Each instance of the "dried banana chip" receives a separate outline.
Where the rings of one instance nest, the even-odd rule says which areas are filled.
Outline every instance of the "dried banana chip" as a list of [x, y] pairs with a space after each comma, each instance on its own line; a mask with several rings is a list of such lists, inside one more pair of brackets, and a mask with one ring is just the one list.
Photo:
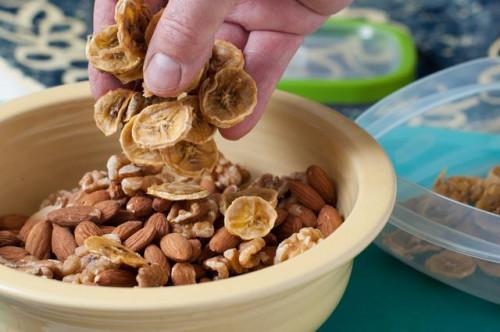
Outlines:
[[172, 98], [165, 98], [156, 96], [146, 97], [140, 92], [135, 92], [128, 106], [124, 116], [122, 120], [125, 123], [129, 121], [134, 115], [138, 114], [145, 108], [154, 104], [157, 104], [169, 101], [176, 101]]
[[122, 119], [135, 92], [125, 89], [120, 88], [115, 90], [110, 91], [98, 99], [94, 108], [94, 119], [97, 127], [107, 136], [112, 135], [117, 132], [122, 122]]
[[500, 278], [500, 265], [499, 263], [495, 263], [484, 261], [478, 261], [477, 263], [482, 272], [492, 277], [495, 277]]
[[214, 77], [205, 80], [201, 88], [200, 95], [200, 105], [202, 112], [209, 122], [220, 128], [226, 128], [231, 127], [239, 123], [252, 113], [257, 101], [257, 90], [255, 82], [244, 70], [230, 67], [223, 69], [216, 73]]
[[240, 197], [258, 196], [270, 203], [273, 208], [276, 208], [278, 200], [278, 193], [276, 190], [268, 188], [250, 187], [243, 190], [235, 192], [226, 192], [222, 194], [220, 206], [222, 213], [224, 213], [234, 200]]
[[425, 261], [426, 268], [432, 272], [441, 276], [452, 279], [462, 279], [471, 275], [475, 272], [476, 266], [476, 261], [472, 258], [468, 256], [447, 250], [441, 252], [432, 256]]
[[127, 157], [130, 161], [137, 165], [144, 166], [162, 166], [164, 162], [160, 153], [158, 150], [152, 150], [145, 148], [141, 147], [136, 143], [134, 141], [132, 135], [132, 128], [137, 116], [133, 116], [130, 120], [123, 128], [120, 137], [120, 143], [123, 151]]
[[148, 9], [144, 4], [142, 0], [120, 0], [116, 3], [115, 10], [115, 19], [118, 28], [117, 35], [120, 44], [126, 53], [137, 57], [144, 58], [146, 52], [145, 31], [149, 23], [151, 15]]
[[133, 116], [139, 113], [142, 109], [146, 107], [146, 98], [139, 92], [135, 92], [130, 100], [130, 101], [122, 119], [122, 123], [127, 123]]
[[168, 146], [172, 146], [184, 139], [190, 130], [193, 118], [192, 111], [192, 107], [179, 101], [174, 102], [166, 102], [149, 106], [142, 110], [136, 117], [132, 130], [132, 136], [135, 142], [140, 145], [147, 148], [154, 149], [164, 148]]
[[100, 32], [90, 37], [87, 43], [86, 50], [86, 54], [90, 64], [98, 70], [112, 74], [118, 78], [124, 84], [133, 81], [142, 77], [143, 58], [126, 53], [123, 47], [118, 40], [118, 29], [117, 25], [112, 25], [107, 27]]
[[210, 194], [206, 189], [197, 184], [192, 183], [180, 182], [170, 182], [152, 186], [147, 189], [147, 194], [172, 201], [193, 200], [205, 198], [209, 196]]
[[479, 200], [476, 202], [475, 207], [487, 211], [498, 214], [500, 214], [500, 182], [498, 183], [491, 182], [489, 185], [487, 185]]
[[153, 35], [157, 25], [163, 13], [164, 9], [162, 7], [162, 9], [152, 16], [152, 17], [145, 31], [145, 38], [146, 44], [150, 45], [149, 44]]
[[216, 131], [216, 127], [211, 124], [205, 119], [200, 110], [199, 105], [198, 98], [194, 96], [189, 96], [183, 99], [182, 98], [182, 103], [191, 106], [193, 109], [193, 115], [192, 126], [188, 134], [185, 138], [186, 141], [196, 144], [202, 144], [207, 142], [212, 139]]
[[500, 165], [497, 165], [490, 170], [486, 179], [486, 183], [488, 184], [495, 183], [500, 184]]
[[122, 245], [118, 242], [112, 240], [105, 237], [99, 236], [90, 236], [84, 241], [84, 245], [88, 251], [94, 254], [108, 258], [112, 262], [118, 264], [124, 264], [135, 268], [140, 267], [146, 264], [146, 261], [138, 254]]
[[273, 229], [277, 216], [277, 212], [270, 203], [258, 196], [253, 196], [249, 197], [240, 197], [234, 200], [227, 209], [225, 214], [224, 223], [227, 230], [232, 234], [238, 236], [244, 240], [251, 240], [257, 238], [266, 236]]
[[197, 145], [186, 141], [182, 141], [173, 146], [161, 150], [161, 154], [168, 165], [174, 172], [181, 176], [194, 177], [201, 175], [204, 171], [211, 172], [218, 160], [218, 151], [214, 140], [213, 139], [205, 143]]
[[453, 176], [446, 178], [443, 171], [438, 177], [434, 183], [433, 190], [439, 194], [466, 204], [474, 204], [478, 201], [484, 190], [484, 180], [478, 177], [467, 176]]
[[214, 44], [211, 57], [209, 63], [209, 73], [213, 75], [222, 69], [231, 67], [239, 69], [243, 69], [245, 63], [243, 54], [241, 50], [231, 43], [227, 41], [223, 40], [216, 40]]
[[141, 61], [140, 65], [139, 65], [132, 70], [124, 73], [113, 73], [114, 76], [118, 79], [124, 84], [126, 84], [143, 78], [143, 70], [142, 66], [143, 64]]
[[403, 257], [408, 259], [412, 259], [414, 255], [422, 254], [429, 252], [436, 252], [441, 250], [440, 247], [436, 246], [418, 238], [408, 233], [401, 230], [396, 230], [388, 234], [383, 237], [383, 244], [392, 250], [395, 253]]

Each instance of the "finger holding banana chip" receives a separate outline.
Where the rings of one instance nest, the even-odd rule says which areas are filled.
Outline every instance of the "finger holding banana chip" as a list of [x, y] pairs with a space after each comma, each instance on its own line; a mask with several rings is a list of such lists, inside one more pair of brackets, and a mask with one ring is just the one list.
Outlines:
[[[245, 59], [242, 51], [228, 41], [216, 40], [214, 44], [211, 57], [206, 65], [186, 91], [176, 98], [163, 98], [155, 96], [145, 89], [141, 93], [121, 88], [109, 92], [100, 98], [95, 105], [94, 118], [97, 126], [107, 137], [121, 130], [120, 141], [123, 151], [131, 161], [140, 165], [158, 165], [163, 163], [172, 172], [182, 177], [197, 177], [212, 171], [217, 162], [219, 154], [213, 137], [217, 128], [229, 128], [241, 122], [252, 113], [257, 101], [257, 90], [255, 82], [244, 70]], [[113, 75], [125, 84], [142, 78], [142, 67], [151, 33], [157, 23], [159, 14], [152, 16], [141, 0], [119, 0], [116, 5], [115, 16], [116, 24], [105, 29], [90, 37], [87, 46], [87, 54], [89, 61], [95, 68]]]

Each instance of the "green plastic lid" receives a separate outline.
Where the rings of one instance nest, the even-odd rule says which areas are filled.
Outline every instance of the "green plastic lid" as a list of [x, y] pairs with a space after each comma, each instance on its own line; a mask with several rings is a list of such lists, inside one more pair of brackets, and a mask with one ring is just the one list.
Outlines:
[[400, 27], [386, 23], [375, 23], [360, 19], [331, 18], [316, 32], [307, 37], [288, 67], [278, 85], [279, 89], [291, 92], [323, 103], [351, 105], [358, 104], [369, 104], [380, 99], [414, 80], [416, 69], [416, 48], [410, 35]]

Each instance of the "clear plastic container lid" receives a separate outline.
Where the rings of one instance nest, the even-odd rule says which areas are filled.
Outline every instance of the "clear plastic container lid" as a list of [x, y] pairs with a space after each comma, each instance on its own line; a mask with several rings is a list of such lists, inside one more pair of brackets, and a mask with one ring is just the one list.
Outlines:
[[390, 224], [421, 239], [446, 249], [491, 262], [500, 263], [500, 216], [449, 199], [431, 191], [432, 184], [441, 172], [446, 171], [446, 175], [486, 176], [491, 167], [500, 164], [500, 58], [487, 58], [466, 63], [427, 77], [395, 93], [372, 107], [356, 121], [380, 142], [393, 162], [398, 176], [398, 193], [397, 204], [390, 220]]
[[400, 46], [394, 36], [385, 30], [377, 29], [373, 26], [366, 24], [355, 26], [348, 26], [340, 24], [332, 25], [325, 25], [316, 32], [306, 38], [284, 73], [284, 78], [295, 79], [367, 79], [389, 74], [394, 71], [400, 66], [401, 54]]
[[391, 24], [370, 22], [358, 19], [332, 18], [325, 22], [319, 30], [307, 37], [287, 68], [278, 88], [321, 102], [340, 105], [349, 105], [370, 104], [413, 81], [416, 68], [416, 49], [410, 34], [405, 30]]

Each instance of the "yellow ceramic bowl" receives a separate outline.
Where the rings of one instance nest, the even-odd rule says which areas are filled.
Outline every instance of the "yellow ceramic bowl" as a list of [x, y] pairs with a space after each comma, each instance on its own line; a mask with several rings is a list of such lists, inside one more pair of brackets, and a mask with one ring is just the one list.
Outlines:
[[[333, 234], [315, 248], [291, 260], [260, 271], [212, 283], [156, 289], [119, 289], [73, 285], [35, 277], [0, 266], [0, 330], [37, 332], [156, 331], [314, 331], [331, 314], [343, 294], [350, 276], [353, 258], [373, 240], [387, 221], [395, 199], [395, 178], [391, 164], [377, 143], [353, 123], [329, 109], [293, 95], [276, 92], [260, 124], [245, 138], [236, 142], [219, 139], [220, 148], [230, 159], [249, 166], [253, 171], [283, 174], [305, 169], [309, 164], [320, 164], [337, 182], [340, 210], [346, 217], [345, 223]], [[93, 102], [86, 82], [51, 89], [4, 104], [0, 109], [0, 214], [33, 212], [47, 194], [58, 189], [73, 187], [85, 171], [98, 168], [103, 169], [108, 156], [118, 151], [117, 138], [105, 138], [95, 127], [92, 116]]]

